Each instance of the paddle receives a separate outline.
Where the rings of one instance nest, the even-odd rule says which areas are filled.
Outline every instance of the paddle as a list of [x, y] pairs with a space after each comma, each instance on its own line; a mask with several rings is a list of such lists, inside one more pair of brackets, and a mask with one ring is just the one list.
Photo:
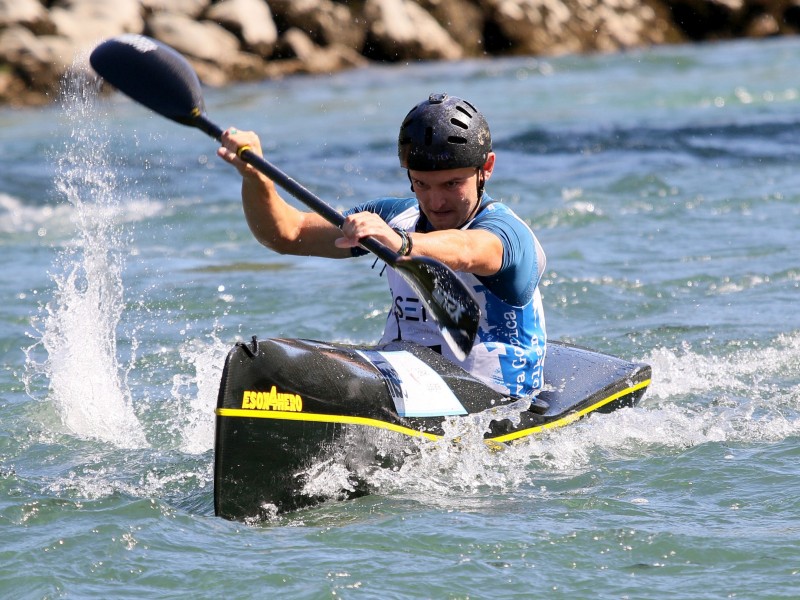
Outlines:
[[[206, 117], [200, 82], [194, 70], [184, 57], [167, 45], [146, 36], [128, 34], [109, 39], [97, 46], [90, 55], [90, 63], [97, 73], [116, 88], [137, 102], [161, 115], [181, 124], [194, 127], [219, 140], [224, 131]], [[480, 316], [480, 310], [471, 291], [450, 268], [436, 260], [425, 257], [403, 257], [369, 236], [361, 240], [361, 245], [394, 268], [418, 294], [456, 356], [463, 360], [472, 348]], [[240, 154], [240, 158], [273, 180], [290, 194], [338, 228], [344, 223], [344, 216], [268, 161], [245, 149]]]

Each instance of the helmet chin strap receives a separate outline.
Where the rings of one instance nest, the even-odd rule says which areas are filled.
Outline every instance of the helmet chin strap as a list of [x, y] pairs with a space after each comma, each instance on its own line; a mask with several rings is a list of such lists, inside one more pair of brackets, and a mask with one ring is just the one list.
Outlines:
[[482, 168], [477, 168], [477, 188], [478, 204], [480, 204], [484, 191], [486, 181], [485, 172]]
[[456, 229], [460, 229], [474, 217], [478, 211], [479, 207], [480, 207], [486, 181], [484, 171], [480, 168], [476, 168], [477, 172], [477, 200], [475, 205], [466, 218]]

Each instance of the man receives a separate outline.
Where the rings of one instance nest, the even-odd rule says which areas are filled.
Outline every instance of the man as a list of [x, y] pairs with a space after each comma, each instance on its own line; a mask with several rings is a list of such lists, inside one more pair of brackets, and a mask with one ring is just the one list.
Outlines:
[[544, 314], [538, 284], [545, 266], [545, 254], [531, 229], [506, 206], [491, 199], [483, 189], [493, 173], [496, 159], [486, 118], [471, 104], [459, 98], [434, 93], [410, 111], [401, 126], [397, 147], [401, 166], [407, 170], [414, 198], [385, 198], [365, 203], [348, 211], [341, 231], [316, 213], [297, 210], [282, 199], [271, 180], [239, 159], [236, 152], [245, 146], [261, 156], [260, 140], [255, 133], [230, 129], [223, 133], [219, 156], [236, 167], [242, 176], [242, 201], [247, 222], [257, 241], [280, 253], [340, 258], [365, 254], [358, 241], [369, 235], [402, 255], [429, 256], [452, 268], [476, 294], [482, 313], [474, 347], [463, 362], [452, 353], [435, 324], [429, 320], [417, 295], [391, 268], [387, 271], [393, 306], [387, 320], [382, 342], [401, 339], [432, 347], [494, 389], [512, 397], [532, 396], [542, 387], [546, 337]]

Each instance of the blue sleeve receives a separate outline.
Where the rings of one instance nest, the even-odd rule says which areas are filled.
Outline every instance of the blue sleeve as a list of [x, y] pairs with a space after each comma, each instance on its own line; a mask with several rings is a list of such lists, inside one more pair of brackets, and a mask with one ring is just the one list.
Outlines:
[[478, 278], [491, 292], [505, 302], [515, 306], [522, 306], [529, 302], [539, 281], [539, 255], [537, 251], [538, 242], [530, 228], [505, 205], [495, 203], [487, 208], [472, 224], [471, 229], [482, 229], [493, 233], [500, 239], [503, 246], [503, 256], [501, 268], [495, 275]]

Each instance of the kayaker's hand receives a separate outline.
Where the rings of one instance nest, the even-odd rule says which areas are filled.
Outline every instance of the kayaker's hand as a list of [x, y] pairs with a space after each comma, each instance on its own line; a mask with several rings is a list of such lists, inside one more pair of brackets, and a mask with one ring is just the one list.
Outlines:
[[257, 178], [264, 177], [261, 173], [245, 162], [239, 157], [242, 151], [246, 149], [259, 156], [263, 156], [260, 140], [257, 134], [252, 131], [240, 131], [235, 128], [230, 128], [223, 132], [220, 140], [222, 145], [217, 152], [218, 156], [235, 167], [243, 177], [250, 177]]
[[343, 236], [335, 241], [335, 245], [340, 248], [346, 248], [358, 246], [363, 238], [372, 237], [390, 249], [397, 251], [402, 247], [402, 237], [395, 231], [377, 214], [370, 212], [362, 212], [347, 216], [341, 228]]

